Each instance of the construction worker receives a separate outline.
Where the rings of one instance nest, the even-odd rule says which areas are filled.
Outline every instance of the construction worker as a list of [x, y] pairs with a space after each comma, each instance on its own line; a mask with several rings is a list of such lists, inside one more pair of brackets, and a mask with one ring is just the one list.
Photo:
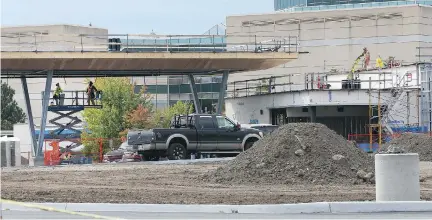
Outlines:
[[380, 54], [376, 59], [376, 66], [379, 70], [380, 69], [384, 68], [384, 64], [380, 56]]
[[96, 92], [98, 91], [95, 86], [94, 87], [92, 80], [91, 82], [90, 80], [89, 85], [87, 89], [87, 93], [88, 99], [87, 98], [87, 103], [89, 106], [91, 101], [92, 105], [95, 105], [95, 101], [94, 101], [96, 96]]
[[56, 85], [56, 89], [55, 89], [53, 97], [56, 103], [56, 105], [59, 105], [60, 96], [63, 91], [60, 86], [58, 82]]

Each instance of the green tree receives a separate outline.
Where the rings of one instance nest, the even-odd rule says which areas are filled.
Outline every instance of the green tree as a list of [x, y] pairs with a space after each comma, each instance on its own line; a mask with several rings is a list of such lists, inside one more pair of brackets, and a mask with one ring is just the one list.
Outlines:
[[190, 114], [194, 112], [193, 104], [189, 102], [185, 102], [179, 101], [177, 103], [167, 108], [160, 110], [156, 110], [152, 118], [152, 123], [153, 127], [164, 128], [168, 128], [170, 127], [171, 119], [176, 115], [186, 114]]
[[11, 130], [13, 129], [13, 125], [17, 123], [24, 123], [25, 121], [26, 116], [23, 110], [18, 106], [17, 102], [13, 98], [15, 94], [15, 90], [11, 88], [8, 84], [2, 82], [1, 87], [1, 129], [4, 130]]
[[86, 123], [85, 127], [85, 131], [82, 135], [83, 143], [84, 144], [86, 153], [94, 153], [99, 151], [99, 145], [96, 141], [100, 138], [103, 138], [104, 142], [104, 152], [107, 148], [107, 138], [120, 138], [120, 132], [124, 131], [128, 127], [127, 116], [132, 110], [137, 108], [140, 105], [151, 108], [150, 97], [145, 92], [144, 87], [139, 93], [135, 93], [134, 89], [135, 85], [131, 84], [129, 79], [125, 77], [121, 78], [99, 78], [93, 83], [98, 90], [103, 91], [102, 100], [103, 109], [86, 108], [83, 112], [83, 118]]

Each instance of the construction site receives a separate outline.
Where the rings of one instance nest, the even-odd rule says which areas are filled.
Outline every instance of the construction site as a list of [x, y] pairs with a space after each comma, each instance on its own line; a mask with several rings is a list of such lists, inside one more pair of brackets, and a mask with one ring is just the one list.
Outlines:
[[[420, 10], [418, 6], [405, 8], [393, 7], [388, 13], [381, 9], [373, 15], [364, 10], [357, 17], [335, 16], [328, 11], [325, 19], [308, 19], [309, 14], [303, 13], [300, 20], [281, 19], [269, 21], [268, 15], [257, 15], [260, 19], [233, 17], [227, 19], [226, 50], [216, 51], [215, 36], [207, 37], [212, 42], [195, 45], [198, 49], [214, 47], [214, 51], [180, 51], [194, 47], [179, 40], [174, 44], [171, 36], [156, 36], [165, 40], [161, 43], [144, 43], [134, 47], [144, 47], [150, 51], [128, 52], [128, 46], [108, 37], [88, 38], [81, 34], [67, 40], [72, 43], [65, 49], [47, 49], [42, 54], [32, 48], [21, 51], [12, 46], [2, 54], [2, 77], [21, 80], [28, 120], [23, 128], [31, 132], [25, 145], [30, 151], [29, 158], [36, 166], [10, 166], [2, 169], [2, 198], [16, 201], [40, 202], [191, 204], [270, 204], [333, 201], [373, 201], [375, 197], [375, 170], [373, 156], [397, 147], [408, 153], [418, 153], [420, 160], [420, 184], [421, 200], [432, 201], [432, 59], [432, 48], [424, 44], [408, 42], [395, 56], [390, 50], [397, 42], [388, 43], [380, 46], [383, 52], [379, 56], [377, 43], [348, 45], [347, 53], [334, 52], [335, 56], [348, 59], [322, 71], [320, 66], [308, 72], [306, 58], [329, 56], [328, 45], [312, 46], [311, 34], [299, 34], [316, 28], [300, 29], [300, 23], [311, 26], [319, 24], [335, 25], [348, 22], [351, 36], [352, 23], [385, 20], [389, 26]], [[250, 149], [242, 150], [236, 157], [199, 159], [103, 163], [105, 145], [115, 145], [107, 139], [100, 138], [95, 140], [100, 147], [99, 151], [85, 156], [97, 159], [84, 164], [60, 165], [49, 158], [55, 154], [57, 158], [62, 148], [61, 141], [83, 142], [79, 137], [69, 138], [70, 134], [59, 135], [65, 130], [72, 130], [74, 135], [82, 132], [76, 128], [82, 121], [77, 117], [68, 117], [88, 108], [103, 109], [103, 98], [93, 105], [85, 104], [84, 91], [72, 90], [64, 105], [50, 105], [53, 79], [93, 77], [151, 77], [155, 75], [185, 75], [190, 81], [190, 100], [196, 106], [200, 106], [194, 75], [220, 75], [222, 79], [218, 95], [216, 113], [225, 115], [240, 124], [264, 124], [278, 126], [272, 133], [260, 136]], [[42, 95], [39, 133], [36, 133], [26, 78], [46, 78]], [[285, 36], [256, 36], [258, 26], [264, 29], [266, 25], [277, 27], [294, 25], [299, 33]], [[305, 65], [288, 71], [280, 67], [297, 62]], [[95, 39], [99, 51], [85, 51]], [[374, 25], [375, 36], [390, 34]], [[47, 121], [55, 125], [54, 132], [46, 133]], [[122, 49], [102, 50], [108, 45], [121, 45]], [[136, 37], [156, 39], [155, 36], [136, 35]], [[360, 35], [366, 32], [357, 26], [356, 33]], [[196, 108], [196, 114], [202, 114], [202, 109]], [[288, 13], [284, 17], [294, 17], [297, 15]], [[236, 29], [246, 33], [233, 34]], [[115, 142], [128, 142], [124, 138]], [[405, 22], [404, 28], [413, 24]]]

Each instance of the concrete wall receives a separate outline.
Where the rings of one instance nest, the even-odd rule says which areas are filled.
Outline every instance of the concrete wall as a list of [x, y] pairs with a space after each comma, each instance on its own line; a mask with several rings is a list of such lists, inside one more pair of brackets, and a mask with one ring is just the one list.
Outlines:
[[[234, 74], [230, 76], [229, 82], [234, 81], [295, 73], [321, 72], [333, 69], [344, 70], [349, 70], [354, 61], [362, 52], [362, 47], [367, 47], [371, 55], [371, 66], [375, 66], [374, 61], [379, 54], [384, 60], [390, 56], [395, 56], [397, 60], [401, 60], [405, 62], [412, 62], [417, 61], [418, 50], [416, 47], [432, 44], [432, 7], [408, 6], [400, 6], [396, 7], [389, 7], [305, 12], [281, 12], [257, 15], [231, 16], [227, 17], [227, 40], [228, 46], [234, 43], [245, 42], [245, 37], [236, 37], [232, 35], [257, 35], [257, 41], [265, 41], [277, 37], [298, 36], [300, 51], [309, 52], [309, 54], [302, 54], [299, 59], [288, 63], [279, 67], [268, 70]], [[303, 76], [298, 76], [296, 81], [303, 82]], [[394, 17], [385, 17], [390, 15]]]
[[[107, 29], [69, 25], [49, 25], [45, 26], [34, 26], [12, 27], [1, 27], [2, 39], [2, 50], [6, 50], [5, 46], [13, 45], [19, 41], [24, 42], [34, 42], [34, 33], [39, 33], [38, 44], [37, 49], [40, 50], [78, 50], [80, 46], [80, 41], [79, 34], [101, 35], [99, 38], [88, 38], [83, 42], [86, 44], [96, 45], [101, 45], [105, 48], [108, 48], [102, 44], [106, 44], [108, 31]], [[31, 102], [34, 121], [36, 125], [40, 124], [42, 109], [42, 98], [41, 94], [45, 87], [45, 79], [27, 79]], [[58, 78], [54, 78], [51, 87], [53, 91], [56, 83], [60, 83], [63, 90], [86, 90], [85, 78], [70, 78], [66, 79]], [[19, 106], [24, 110], [26, 109], [22, 87], [20, 79], [1, 79], [15, 89], [15, 98], [17, 101]], [[20, 48], [16, 47], [9, 48], [8, 50], [34, 50], [36, 47], [30, 44], [26, 44], [29, 46]], [[58, 115], [48, 112], [48, 120], [49, 120]], [[43, 36], [41, 37], [40, 33], [46, 34], [50, 34], [49, 39]], [[86, 50], [102, 50], [99, 48], [89, 48]], [[16, 37], [19, 35], [31, 35], [26, 37]], [[69, 122], [67, 119], [62, 122]], [[81, 117], [81, 115], [79, 114], [75, 116]]]

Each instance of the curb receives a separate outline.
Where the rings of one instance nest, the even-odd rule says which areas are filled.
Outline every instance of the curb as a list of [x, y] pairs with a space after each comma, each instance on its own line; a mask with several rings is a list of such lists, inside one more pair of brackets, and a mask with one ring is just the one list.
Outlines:
[[[99, 203], [26, 203], [28, 204], [47, 207], [74, 212], [131, 212], [154, 213], [230, 213], [253, 214], [302, 214], [325, 213], [367, 213], [390, 212], [432, 212], [432, 201], [417, 201], [407, 202], [325, 202], [311, 203], [289, 204], [261, 205], [194, 205], [160, 204], [121, 204]], [[23, 207], [18, 205], [3, 203], [2, 210], [27, 211], [39, 210], [36, 208], [31, 208]]]

